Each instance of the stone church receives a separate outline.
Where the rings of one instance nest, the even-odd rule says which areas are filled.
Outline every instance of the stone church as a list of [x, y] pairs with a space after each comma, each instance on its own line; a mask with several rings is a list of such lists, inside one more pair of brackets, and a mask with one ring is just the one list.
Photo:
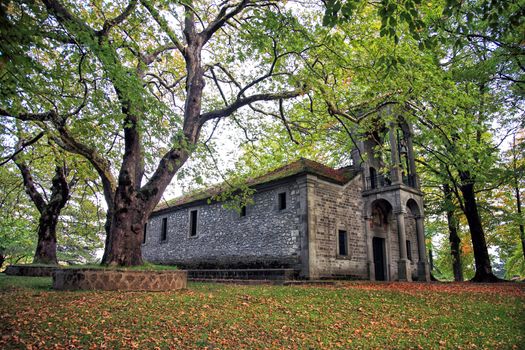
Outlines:
[[[191, 196], [187, 196], [159, 206], [152, 214], [144, 229], [143, 256], [147, 261], [164, 264], [172, 264], [191, 269], [259, 269], [282, 268], [294, 269], [296, 277], [308, 279], [335, 278], [350, 278], [374, 280], [428, 281], [430, 277], [425, 245], [422, 192], [419, 187], [414, 158], [411, 126], [402, 120], [382, 127], [356, 143], [352, 155], [353, 165], [335, 170], [312, 160], [302, 159], [282, 167], [249, 182], [250, 187], [255, 190], [251, 203], [239, 211], [226, 208], [223, 203], [209, 200], [216, 193], [212, 190]], [[388, 150], [388, 161], [379, 149]]]

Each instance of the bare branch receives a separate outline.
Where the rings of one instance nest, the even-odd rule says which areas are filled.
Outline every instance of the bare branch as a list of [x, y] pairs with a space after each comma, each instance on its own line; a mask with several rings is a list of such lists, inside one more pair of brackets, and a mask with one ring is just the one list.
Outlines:
[[283, 99], [279, 99], [279, 115], [286, 129], [291, 141], [298, 145], [299, 145], [299, 142], [294, 139], [292, 132], [284, 114]]
[[0, 115], [3, 116], [10, 117], [24, 121], [37, 121], [41, 122], [50, 121], [55, 121], [61, 118], [60, 117], [55, 110], [51, 110], [46, 112], [38, 113], [25, 113], [15, 114], [3, 109], [0, 109]]
[[[220, 29], [227, 21], [242, 11], [250, 2], [250, 0], [241, 0], [241, 2], [236, 5], [231, 5], [227, 4], [222, 7], [219, 12], [216, 18], [209, 24], [207, 28], [203, 30], [202, 35], [205, 43], [212, 37], [214, 33]], [[227, 11], [232, 8], [230, 12]]]
[[43, 196], [38, 191], [29, 167], [26, 162], [20, 159], [16, 156], [14, 156], [13, 159], [16, 165], [19, 169], [22, 175], [25, 189], [26, 192], [29, 196], [31, 200], [35, 205], [39, 212], [41, 213], [45, 210], [46, 202]]
[[240, 108], [254, 102], [261, 101], [271, 101], [283, 99], [287, 99], [297, 97], [305, 93], [305, 89], [297, 89], [299, 90], [288, 91], [276, 93], [268, 93], [258, 94], [250, 96], [243, 98], [239, 98], [233, 103], [224, 108], [201, 114], [199, 119], [202, 126], [206, 121], [217, 118], [221, 118], [226, 117], [230, 115]]
[[177, 47], [172, 45], [164, 45], [154, 50], [150, 54], [144, 55], [143, 54], [141, 58], [144, 63], [144, 64], [148, 65], [152, 63], [158, 56], [167, 51], [174, 50], [172, 49], [177, 49]]
[[45, 132], [41, 132], [38, 134], [30, 140], [29, 141], [21, 142], [17, 147], [17, 148], [11, 156], [5, 158], [5, 160], [0, 163], [0, 166], [2, 166], [8, 162], [12, 159], [15, 159], [17, 155], [21, 152], [27, 147], [35, 143], [41, 138], [43, 137], [44, 133]]

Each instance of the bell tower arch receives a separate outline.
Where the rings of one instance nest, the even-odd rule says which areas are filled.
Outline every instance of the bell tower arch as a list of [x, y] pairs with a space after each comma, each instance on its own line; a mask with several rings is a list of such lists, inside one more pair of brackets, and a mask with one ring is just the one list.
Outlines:
[[[379, 243], [384, 238], [385, 256], [388, 261], [383, 265], [387, 270], [382, 277], [404, 281], [411, 281], [414, 277], [421, 281], [430, 281], [430, 275], [429, 266], [426, 254], [423, 215], [423, 195], [417, 175], [413, 145], [413, 130], [411, 125], [401, 116], [392, 117], [392, 110], [387, 106], [380, 113], [374, 129], [361, 136], [361, 140], [356, 143], [357, 149], [353, 151], [354, 164], [360, 166], [363, 176], [363, 190], [365, 230], [367, 237], [368, 270], [370, 279], [375, 280], [377, 274], [380, 270], [375, 265], [378, 261], [377, 256], [380, 249]], [[390, 236], [382, 236], [373, 224], [377, 213], [377, 203], [389, 203], [391, 208], [388, 214], [393, 219], [389, 228]]]

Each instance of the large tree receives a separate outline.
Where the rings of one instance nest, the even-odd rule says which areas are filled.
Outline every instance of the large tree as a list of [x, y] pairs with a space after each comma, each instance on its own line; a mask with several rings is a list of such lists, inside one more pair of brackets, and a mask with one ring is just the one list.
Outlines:
[[[67, 154], [47, 139], [44, 133], [33, 130], [24, 130], [15, 127], [10, 137], [0, 139], [2, 179], [0, 183], [0, 209], [5, 220], [1, 233], [0, 246], [11, 264], [19, 260], [26, 262], [31, 255], [33, 263], [56, 264], [60, 261], [92, 261], [96, 250], [100, 245], [100, 229], [97, 229], [99, 210], [90, 204], [96, 195], [92, 186], [96, 185], [92, 179], [97, 176], [86, 166], [86, 162]], [[9, 128], [5, 123], [2, 128]]]
[[[205, 123], [228, 117], [241, 108], [258, 102], [288, 99], [304, 94], [306, 88], [292, 76], [307, 59], [307, 43], [312, 43], [306, 30], [280, 2], [264, 0], [247, 0], [210, 3], [205, 1], [157, 2], [132, 0], [127, 3], [100, 3], [98, 7], [55, 0], [44, 0], [40, 3], [31, 2], [3, 5], [2, 35], [7, 39], [2, 44], [3, 93], [5, 98], [0, 109], [2, 115], [37, 124], [53, 132], [55, 141], [65, 149], [85, 157], [99, 174], [107, 204], [107, 237], [103, 263], [114, 265], [138, 265], [142, 263], [141, 248], [143, 226], [175, 174], [185, 163], [197, 144]], [[121, 160], [112, 164], [107, 154], [121, 149]]]

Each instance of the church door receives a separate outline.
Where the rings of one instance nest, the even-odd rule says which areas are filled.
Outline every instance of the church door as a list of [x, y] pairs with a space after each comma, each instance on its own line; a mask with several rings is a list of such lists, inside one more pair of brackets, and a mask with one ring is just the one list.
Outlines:
[[385, 260], [384, 243], [385, 239], [378, 237], [373, 237], [373, 252], [375, 271], [375, 279], [378, 281], [386, 281], [385, 266]]

